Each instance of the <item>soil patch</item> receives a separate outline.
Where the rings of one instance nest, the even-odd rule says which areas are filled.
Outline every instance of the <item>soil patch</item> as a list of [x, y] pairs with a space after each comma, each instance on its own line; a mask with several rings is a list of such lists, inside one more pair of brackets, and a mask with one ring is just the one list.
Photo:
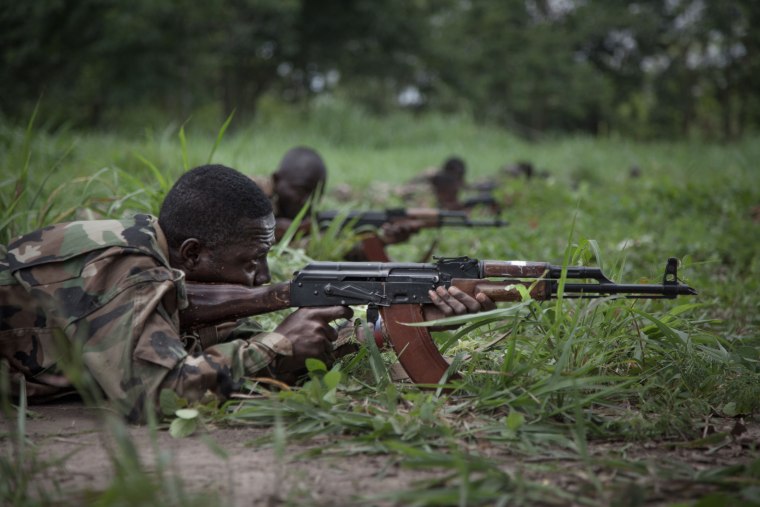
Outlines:
[[[443, 476], [447, 471], [411, 470], [404, 468], [396, 456], [329, 452], [336, 439], [324, 437], [307, 442], [291, 442], [279, 456], [274, 446], [261, 442], [271, 430], [252, 427], [219, 427], [182, 439], [175, 439], [166, 431], [158, 431], [154, 444], [149, 428], [131, 426], [128, 431], [146, 470], [154, 471], [161, 459], [169, 473], [181, 478], [186, 490], [219, 495], [225, 505], [368, 505], [366, 497], [411, 487], [419, 481]], [[519, 473], [522, 477], [586, 497], [595, 483], [601, 490], [591, 495], [603, 503], [616, 502], [635, 492], [643, 496], [647, 505], [697, 498], [715, 489], [709, 481], [699, 482], [700, 471], [748, 463], [757, 459], [760, 426], [757, 422], [722, 419], [712, 422], [703, 439], [687, 443], [659, 442], [630, 443], [615, 441], [589, 443], [588, 454], [595, 464], [586, 466], [576, 453], [561, 450], [528, 458], [511, 454], [508, 448], [484, 443], [476, 452], [490, 457], [506, 471]], [[58, 486], [57, 490], [76, 499], [84, 491], [102, 491], [113, 479], [113, 437], [102, 428], [98, 410], [87, 408], [77, 401], [30, 407], [26, 425], [27, 440], [40, 460], [55, 464], [45, 469], [43, 480]], [[10, 439], [4, 438], [0, 443], [5, 454], [12, 452]]]

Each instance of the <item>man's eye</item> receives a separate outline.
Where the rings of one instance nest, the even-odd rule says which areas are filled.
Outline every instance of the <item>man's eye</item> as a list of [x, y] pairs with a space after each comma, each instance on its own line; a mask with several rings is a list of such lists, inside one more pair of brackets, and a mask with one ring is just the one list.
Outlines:
[[258, 269], [258, 268], [266, 259], [266, 253], [254, 259], [251, 259], [248, 263], [248, 267], [249, 267], [253, 270]]

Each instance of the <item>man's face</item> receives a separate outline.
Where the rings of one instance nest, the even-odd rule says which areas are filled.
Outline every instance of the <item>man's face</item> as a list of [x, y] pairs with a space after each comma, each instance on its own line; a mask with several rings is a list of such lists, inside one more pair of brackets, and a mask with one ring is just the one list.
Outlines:
[[289, 174], [275, 173], [273, 176], [273, 188], [274, 192], [277, 197], [277, 205], [279, 209], [279, 216], [285, 218], [294, 219], [306, 203], [311, 195], [318, 189], [320, 182], [316, 178], [303, 174]]
[[249, 286], [256, 286], [268, 283], [271, 280], [267, 260], [267, 255], [274, 241], [274, 230], [275, 224], [274, 215], [270, 215], [251, 221], [247, 221], [245, 226], [240, 229], [239, 241], [232, 244], [219, 246], [212, 249], [204, 248], [197, 265], [191, 271], [186, 272], [187, 280], [197, 282], [239, 284]]

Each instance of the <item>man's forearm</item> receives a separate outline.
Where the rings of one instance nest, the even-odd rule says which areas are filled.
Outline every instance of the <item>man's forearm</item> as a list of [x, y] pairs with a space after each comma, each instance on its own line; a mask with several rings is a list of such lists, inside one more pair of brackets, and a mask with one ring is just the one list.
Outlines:
[[186, 287], [188, 302], [188, 307], [180, 311], [180, 321], [182, 329], [190, 329], [219, 323], [232, 321], [240, 318], [269, 312], [289, 307], [288, 284], [280, 284], [257, 287], [248, 287], [243, 285], [223, 284], [210, 284], [187, 282]]

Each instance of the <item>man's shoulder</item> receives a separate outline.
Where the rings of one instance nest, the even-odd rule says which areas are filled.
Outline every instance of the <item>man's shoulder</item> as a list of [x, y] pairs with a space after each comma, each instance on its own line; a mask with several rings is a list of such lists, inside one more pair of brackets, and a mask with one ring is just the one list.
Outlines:
[[126, 250], [138, 251], [163, 259], [163, 255], [158, 245], [155, 225], [156, 221], [155, 217], [144, 214], [121, 220], [75, 221], [48, 226], [20, 237], [9, 244], [6, 259], [12, 271], [49, 262], [59, 262], [95, 251], [113, 247], [120, 247]]

